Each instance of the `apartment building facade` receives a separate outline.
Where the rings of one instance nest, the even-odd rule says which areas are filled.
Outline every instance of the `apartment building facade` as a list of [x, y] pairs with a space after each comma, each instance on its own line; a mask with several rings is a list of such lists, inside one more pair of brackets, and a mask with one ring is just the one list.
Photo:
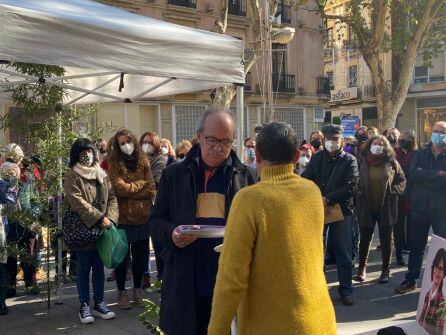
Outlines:
[[[274, 94], [275, 120], [282, 121], [292, 125], [301, 139], [306, 138], [313, 129], [318, 127], [318, 123], [323, 122], [323, 101], [317, 93], [317, 78], [323, 75], [321, 28], [322, 20], [314, 13], [297, 11], [283, 1], [279, 4], [278, 12], [281, 16], [282, 25], [296, 28], [294, 40], [287, 45], [272, 44], [272, 81]], [[194, 137], [197, 120], [211, 102], [210, 91], [165, 97], [136, 104], [107, 103], [100, 106], [97, 115], [91, 120], [86, 120], [85, 128], [88, 122], [94, 126], [105, 125], [115, 127], [127, 126], [138, 135], [150, 130], [158, 132], [161, 137], [169, 138], [174, 143]], [[220, 9], [220, 1], [214, 0], [151, 0], [147, 1], [108, 0], [100, 2], [120, 7], [138, 14], [166, 21], [209, 31], [213, 28]], [[244, 122], [243, 129], [244, 137], [252, 136], [255, 125], [264, 121], [264, 112], [260, 81], [263, 75], [261, 61], [257, 61], [247, 75], [244, 98]], [[228, 23], [226, 34], [245, 41], [245, 49], [250, 47], [254, 38], [253, 31], [252, 13], [247, 0], [229, 0]], [[235, 97], [231, 108], [235, 110]]]
[[[348, 25], [339, 23], [335, 20], [328, 20], [324, 23], [325, 27], [323, 37], [324, 75], [327, 81], [327, 85], [324, 93], [327, 97], [325, 109], [331, 119], [343, 116], [358, 116], [362, 124], [370, 126], [377, 126], [376, 91], [371, 74], [358, 49], [358, 45], [354, 35]], [[419, 143], [427, 143], [430, 138], [432, 125], [438, 120], [446, 120], [446, 84], [445, 80], [446, 58], [444, 49], [433, 59], [430, 66], [425, 65], [421, 52], [417, 57], [416, 64], [414, 68], [409, 91], [405, 102], [397, 118], [396, 125], [401, 130], [411, 129], [417, 132]], [[343, 15], [348, 0], [337, 0], [330, 3], [327, 7], [327, 14]], [[392, 70], [391, 52], [381, 54], [381, 61], [389, 79]]]

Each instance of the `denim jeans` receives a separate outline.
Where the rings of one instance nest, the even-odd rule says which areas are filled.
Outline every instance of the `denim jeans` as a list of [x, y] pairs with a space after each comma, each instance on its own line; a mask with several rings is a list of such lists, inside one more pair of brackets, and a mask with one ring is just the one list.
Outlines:
[[89, 282], [90, 270], [92, 270], [92, 280], [94, 299], [95, 304], [104, 301], [104, 283], [105, 279], [104, 272], [104, 266], [97, 250], [92, 250], [90, 251], [76, 251], [77, 267], [77, 286], [79, 298], [81, 304], [85, 303], [89, 304], [90, 298]]
[[7, 268], [6, 264], [4, 264], [0, 263], [0, 303], [6, 302], [5, 301], [6, 297], [7, 281]]
[[353, 224], [353, 216], [346, 216], [343, 221], [333, 223], [325, 227], [324, 234], [329, 230], [334, 242], [334, 250], [336, 258], [336, 263], [338, 275], [338, 279], [340, 284], [338, 291], [341, 296], [351, 295], [353, 291], [352, 280], [353, 265], [352, 264], [352, 246]]
[[412, 210], [411, 212], [409, 226], [409, 244], [410, 250], [408, 266], [408, 273], [405, 274], [406, 281], [413, 282], [419, 279], [421, 270], [424, 252], [427, 242], [430, 228], [432, 225], [433, 233], [439, 237], [446, 238], [446, 215], [445, 211], [436, 209], [437, 210], [421, 211]]

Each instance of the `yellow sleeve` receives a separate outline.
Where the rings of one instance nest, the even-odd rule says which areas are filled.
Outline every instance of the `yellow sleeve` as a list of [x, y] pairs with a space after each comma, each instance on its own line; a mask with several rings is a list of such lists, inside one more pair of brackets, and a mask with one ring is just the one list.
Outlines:
[[213, 299], [211, 319], [208, 330], [208, 335], [215, 335], [230, 334], [230, 326], [243, 296], [247, 288], [250, 271], [250, 265], [257, 235], [257, 227], [256, 222], [260, 206], [250, 197], [254, 190], [248, 190], [252, 187], [249, 187], [240, 191], [235, 197], [230, 209], [224, 241], [219, 261], [219, 265]]

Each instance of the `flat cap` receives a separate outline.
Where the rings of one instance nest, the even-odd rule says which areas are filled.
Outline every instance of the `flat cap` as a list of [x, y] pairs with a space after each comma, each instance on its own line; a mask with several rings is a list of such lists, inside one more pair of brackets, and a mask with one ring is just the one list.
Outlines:
[[344, 130], [342, 126], [333, 124], [325, 126], [321, 130], [324, 136], [329, 138], [332, 137], [342, 137], [343, 135]]

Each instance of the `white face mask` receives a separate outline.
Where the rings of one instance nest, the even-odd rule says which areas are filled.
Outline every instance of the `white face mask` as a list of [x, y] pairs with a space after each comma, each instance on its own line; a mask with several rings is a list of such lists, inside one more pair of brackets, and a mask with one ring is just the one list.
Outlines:
[[298, 163], [300, 167], [304, 167], [307, 166], [310, 161], [310, 159], [309, 158], [305, 156], [301, 156], [298, 161]]
[[148, 143], [144, 143], [142, 146], [142, 151], [147, 154], [152, 154], [154, 150], [154, 146]]
[[332, 153], [338, 151], [340, 148], [340, 144], [336, 141], [331, 140], [327, 140], [325, 143], [325, 147], [328, 152]]
[[163, 155], [167, 155], [168, 153], [168, 148], [166, 147], [161, 147], [161, 151]]
[[372, 145], [370, 149], [370, 152], [375, 155], [379, 155], [383, 153], [383, 146], [377, 145]]
[[121, 151], [125, 154], [127, 155], [131, 155], [133, 153], [134, 149], [134, 144], [132, 143], [127, 143], [125, 144], [120, 146]]

